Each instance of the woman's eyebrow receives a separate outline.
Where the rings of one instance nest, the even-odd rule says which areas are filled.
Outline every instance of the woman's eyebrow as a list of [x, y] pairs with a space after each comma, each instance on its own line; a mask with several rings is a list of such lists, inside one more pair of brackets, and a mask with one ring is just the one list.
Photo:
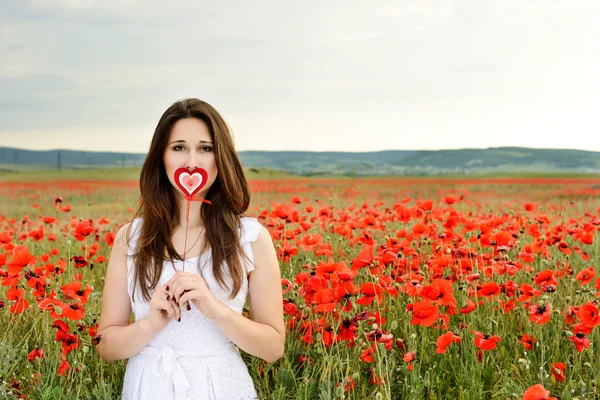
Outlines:
[[[174, 141], [168, 144], [179, 143], [184, 143], [187, 141], [183, 140], [178, 140]], [[212, 142], [211, 141], [207, 141], [201, 140], [197, 143], [205, 143], [212, 144]]]

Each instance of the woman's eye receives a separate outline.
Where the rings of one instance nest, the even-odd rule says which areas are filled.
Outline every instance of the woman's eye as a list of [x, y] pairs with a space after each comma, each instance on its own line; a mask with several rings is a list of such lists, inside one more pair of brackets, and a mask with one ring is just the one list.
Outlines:
[[212, 147], [210, 146], [203, 146], [202, 149], [204, 151], [212, 151]]
[[182, 146], [178, 145], [174, 147], [173, 146], [173, 150], [178, 151], [180, 150], [177, 150], [184, 147]]

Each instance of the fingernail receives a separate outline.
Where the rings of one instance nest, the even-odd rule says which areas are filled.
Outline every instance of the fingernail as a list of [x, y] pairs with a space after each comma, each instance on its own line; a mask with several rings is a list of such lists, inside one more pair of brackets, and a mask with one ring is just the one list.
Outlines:
[[178, 320], [179, 323], [181, 321], [181, 317], [179, 317]]
[[166, 286], [166, 290], [168, 291], [169, 290], [169, 286]]
[[166, 299], [169, 300], [170, 300], [170, 296], [168, 294]]
[[191, 309], [191, 307], [188, 303], [187, 308], [187, 310], [190, 311]]

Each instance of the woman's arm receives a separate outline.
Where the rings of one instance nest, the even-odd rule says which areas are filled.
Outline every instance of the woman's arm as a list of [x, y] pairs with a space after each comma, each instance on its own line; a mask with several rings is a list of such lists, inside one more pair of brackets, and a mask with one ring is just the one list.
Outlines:
[[274, 362], [281, 358], [284, 352], [285, 335], [285, 327], [283, 313], [283, 299], [281, 285], [281, 274], [277, 257], [270, 233], [262, 226], [261, 231], [256, 241], [251, 244], [255, 269], [250, 273], [249, 284], [250, 305], [252, 311], [253, 321], [247, 318], [224, 305], [222, 311], [215, 320], [218, 325], [225, 335], [241, 349], [250, 354], [269, 362]]
[[107, 362], [129, 358], [141, 351], [156, 335], [159, 331], [154, 331], [146, 318], [140, 320], [128, 326], [131, 310], [130, 298], [127, 289], [127, 244], [125, 238], [129, 224], [126, 224], [117, 232], [110, 255], [105, 280], [102, 301], [102, 307], [98, 330], [98, 335], [101, 335], [100, 343], [95, 347], [103, 360]]

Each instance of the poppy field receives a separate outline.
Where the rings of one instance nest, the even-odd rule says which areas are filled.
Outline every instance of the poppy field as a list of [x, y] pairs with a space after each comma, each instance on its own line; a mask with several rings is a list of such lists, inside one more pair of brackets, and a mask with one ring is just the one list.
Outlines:
[[[242, 352], [261, 399], [600, 399], [600, 311], [600, 188], [597, 177], [572, 177], [507, 177], [307, 179], [250, 179], [252, 202], [247, 215], [256, 217], [271, 232], [280, 263], [287, 335], [285, 356], [271, 364]], [[0, 399], [119, 399], [126, 359], [110, 364], [101, 360], [95, 349], [105, 269], [116, 231], [131, 218], [137, 204], [137, 180], [58, 180], [0, 181]]]

